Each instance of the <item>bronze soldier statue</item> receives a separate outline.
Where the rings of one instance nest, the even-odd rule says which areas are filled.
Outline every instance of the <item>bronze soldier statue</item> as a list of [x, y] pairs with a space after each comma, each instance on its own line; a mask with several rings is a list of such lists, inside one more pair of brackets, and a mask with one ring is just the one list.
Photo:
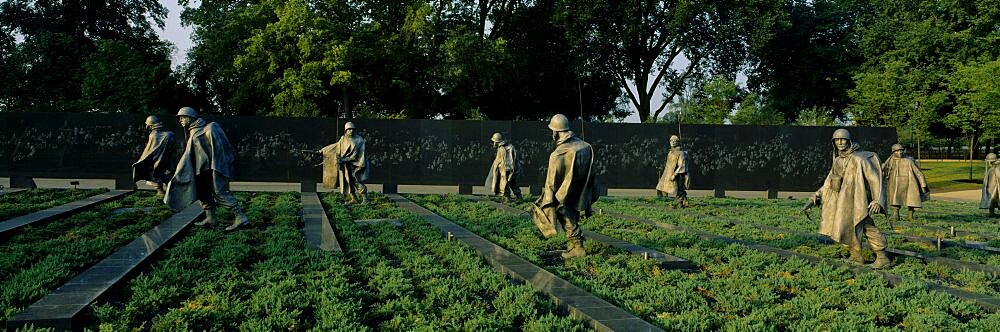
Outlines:
[[929, 199], [929, 189], [924, 175], [913, 159], [904, 155], [904, 148], [899, 144], [894, 144], [892, 148], [893, 154], [885, 162], [882, 167], [885, 178], [888, 204], [892, 207], [896, 221], [900, 219], [900, 208], [905, 205], [909, 211], [909, 220], [912, 221], [914, 217], [914, 210], [922, 207], [922, 202]]
[[521, 166], [519, 156], [515, 148], [505, 140], [502, 134], [498, 133], [494, 133], [491, 140], [496, 151], [496, 155], [485, 183], [486, 188], [495, 195], [503, 197], [506, 201], [512, 194], [519, 201], [523, 199], [521, 192], [516, 180], [521, 173]]
[[352, 122], [346, 122], [344, 129], [344, 135], [335, 143], [327, 146], [320, 150], [324, 158], [324, 186], [328, 188], [340, 188], [341, 193], [349, 196], [350, 200], [346, 204], [357, 204], [357, 196], [360, 196], [361, 204], [367, 204], [367, 188], [363, 182], [367, 180], [369, 175], [368, 159], [366, 157], [366, 146], [365, 141], [361, 136], [354, 134], [356, 127]]
[[662, 197], [672, 195], [676, 197], [678, 207], [688, 207], [688, 203], [686, 190], [689, 186], [690, 182], [690, 178], [688, 175], [688, 168], [689, 162], [687, 152], [680, 149], [680, 139], [677, 135], [672, 135], [669, 140], [671, 148], [667, 155], [664, 169], [656, 188], [658, 196]]
[[216, 223], [216, 206], [221, 205], [230, 209], [235, 215], [233, 223], [225, 229], [231, 231], [250, 223], [238, 201], [230, 190], [229, 184], [233, 176], [234, 153], [229, 141], [219, 124], [199, 118], [195, 110], [190, 107], [183, 107], [177, 113], [181, 126], [188, 131], [186, 146], [172, 178], [167, 187], [167, 193], [164, 202], [174, 210], [181, 210], [195, 200], [199, 201], [206, 213], [205, 219], [195, 225], [212, 225]]
[[982, 194], [980, 204], [980, 209], [989, 209], [989, 217], [996, 217], [995, 210], [1000, 204], [1000, 161], [995, 153], [989, 153], [986, 158], [986, 170], [984, 176], [982, 188]]
[[873, 215], [885, 212], [886, 199], [879, 159], [875, 153], [861, 150], [857, 145], [852, 143], [850, 133], [845, 129], [837, 129], [833, 135], [832, 142], [835, 150], [831, 169], [822, 186], [811, 199], [811, 204], [822, 204], [822, 221], [818, 232], [829, 236], [834, 240], [848, 246], [851, 254], [850, 260], [860, 263], [865, 263], [861, 253], [860, 237], [864, 235], [875, 252], [876, 260], [872, 263], [872, 267], [878, 269], [890, 266], [891, 262], [887, 255], [885, 238], [873, 222]]
[[595, 178], [592, 167], [594, 163], [594, 151], [592, 146], [576, 136], [570, 129], [569, 121], [563, 114], [557, 114], [551, 118], [548, 128], [552, 131], [552, 138], [555, 142], [555, 148], [549, 158], [546, 178], [542, 194], [534, 203], [532, 207], [533, 220], [545, 237], [552, 237], [556, 232], [556, 222], [560, 224], [566, 233], [568, 240], [567, 250], [561, 254], [566, 259], [576, 257], [585, 256], [582, 231], [579, 226], [581, 209], [589, 216], [591, 210], [591, 206], [597, 199], [597, 193], [594, 189]]
[[170, 131], [164, 130], [164, 124], [154, 115], [149, 115], [145, 121], [146, 126], [150, 131], [146, 145], [139, 159], [132, 165], [133, 173], [133, 182], [144, 181], [148, 181], [152, 183], [156, 191], [157, 197], [161, 199], [165, 197], [164, 184], [169, 181], [173, 171], [176, 166], [176, 143], [174, 133]]

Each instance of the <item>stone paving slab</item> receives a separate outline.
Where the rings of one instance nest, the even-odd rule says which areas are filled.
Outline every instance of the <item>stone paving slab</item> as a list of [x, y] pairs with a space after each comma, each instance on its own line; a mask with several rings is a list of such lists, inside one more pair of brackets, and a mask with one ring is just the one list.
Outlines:
[[[601, 242], [613, 247], [625, 250], [635, 255], [646, 258], [656, 260], [662, 266], [666, 268], [687, 269], [695, 266], [687, 260], [638, 245], [588, 230], [582, 230], [584, 237]], [[482, 202], [505, 212], [518, 215], [523, 218], [530, 219], [523, 211], [511, 206], [479, 197], [465, 195], [464, 197], [473, 201]]]
[[[711, 233], [674, 225], [641, 217], [612, 212], [604, 211], [602, 213], [612, 216], [675, 231], [682, 231], [698, 236], [703, 239], [738, 244], [763, 252], [773, 253], [783, 257], [790, 258], [796, 257], [814, 263], [821, 263], [846, 268], [856, 274], [865, 273], [875, 273], [887, 280], [890, 284], [897, 285], [906, 280], [902, 277], [883, 270], [875, 270], [863, 265], [857, 265], [837, 260], [827, 260], [819, 257], [773, 247], [748, 241], [731, 238]], [[971, 301], [990, 312], [997, 312], [1000, 308], [1000, 298], [969, 292], [953, 287], [925, 282], [928, 289], [941, 291], [962, 299]]]
[[342, 248], [338, 241], [332, 226], [324, 208], [323, 208], [317, 193], [313, 192], [306, 192], [301, 194], [302, 216], [304, 224], [303, 230], [307, 243], [312, 247], [327, 251], [342, 251]]
[[0, 235], [7, 234], [28, 225], [33, 223], [55, 219], [55, 218], [68, 216], [85, 210], [99, 204], [120, 198], [132, 191], [130, 190], [114, 190], [100, 194], [79, 200], [29, 214], [9, 219], [0, 223]]
[[[455, 239], [471, 247], [495, 269], [515, 279], [524, 281], [537, 290], [547, 294], [562, 308], [568, 311], [571, 315], [584, 319], [593, 328], [600, 331], [662, 331], [657, 327], [598, 297], [539, 267], [532, 264], [501, 247], [473, 233], [397, 194], [388, 194], [389, 199], [403, 209], [416, 215], [435, 226], [444, 234], [451, 232]], [[513, 262], [524, 262], [511, 264]]]
[[205, 215], [200, 205], [192, 204], [187, 208], [172, 216], [130, 243], [120, 248], [109, 256], [73, 278], [7, 321], [7, 328], [13, 330], [31, 323], [38, 327], [50, 327], [59, 330], [69, 330], [73, 328], [73, 321], [87, 306], [122, 280], [133, 271], [146, 262], [169, 242], [177, 237], [196, 220]]
[[26, 188], [13, 188], [9, 189], [3, 189], [1, 192], [0, 190], [0, 195], [10, 194], [27, 190]]

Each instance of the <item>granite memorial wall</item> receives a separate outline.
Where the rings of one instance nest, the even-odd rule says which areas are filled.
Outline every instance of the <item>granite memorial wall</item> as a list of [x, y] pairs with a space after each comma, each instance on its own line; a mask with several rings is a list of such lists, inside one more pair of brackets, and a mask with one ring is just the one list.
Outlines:
[[[692, 164], [690, 172], [692, 189], [813, 191], [819, 187], [828, 170], [833, 150], [829, 139], [836, 127], [699, 125], [681, 126], [662, 124], [588, 123], [573, 121], [573, 130], [594, 146], [597, 152], [596, 166], [599, 185], [610, 188], [654, 188], [663, 167], [670, 135], [679, 134]], [[536, 185], [544, 181], [545, 169], [553, 143], [545, 121], [399, 120], [357, 119], [358, 133], [366, 139], [372, 171], [369, 183], [448, 185], [482, 185], [495, 153], [489, 138], [495, 132], [501, 132], [520, 151], [526, 172], [518, 181], [520, 185]], [[130, 176], [130, 167], [142, 151], [148, 133], [143, 124], [146, 115], [66, 113], [0, 113], [0, 177], [18, 176], [68, 178], [121, 178]], [[238, 117], [206, 115], [206, 120], [220, 123], [237, 152], [236, 181], [291, 182], [321, 178], [321, 156], [310, 152], [337, 141], [347, 120], [326, 118]], [[890, 146], [897, 141], [893, 128], [849, 128], [852, 135], [863, 149], [876, 152], [882, 158], [890, 154]], [[165, 115], [160, 117], [181, 142], [185, 136], [174, 116]]]

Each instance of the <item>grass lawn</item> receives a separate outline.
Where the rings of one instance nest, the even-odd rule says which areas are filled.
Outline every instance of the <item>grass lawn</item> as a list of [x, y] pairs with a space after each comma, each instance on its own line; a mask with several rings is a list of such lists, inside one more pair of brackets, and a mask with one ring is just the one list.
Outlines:
[[981, 160], [977, 160], [973, 161], [972, 182], [969, 181], [969, 162], [957, 160], [924, 160], [920, 165], [927, 179], [931, 192], [934, 193], [980, 189], [985, 169], [985, 162]]

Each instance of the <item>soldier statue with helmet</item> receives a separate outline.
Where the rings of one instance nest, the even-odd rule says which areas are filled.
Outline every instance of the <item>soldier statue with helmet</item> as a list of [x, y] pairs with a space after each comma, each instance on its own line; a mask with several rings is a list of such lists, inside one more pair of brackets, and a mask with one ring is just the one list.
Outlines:
[[164, 124], [154, 115], [149, 115], [145, 121], [145, 126], [150, 132], [145, 146], [138, 161], [132, 164], [133, 174], [133, 182], [148, 181], [153, 184], [157, 197], [161, 199], [165, 196], [164, 184], [169, 181], [176, 165], [176, 142], [174, 133], [164, 129]]
[[982, 192], [980, 204], [980, 209], [989, 209], [989, 217], [996, 217], [995, 210], [1000, 204], [1000, 161], [995, 153], [989, 153], [986, 158], [986, 167], [982, 187]]
[[238, 201], [230, 190], [230, 182], [233, 177], [233, 165], [235, 158], [232, 146], [219, 124], [214, 122], [207, 122], [198, 116], [197, 112], [191, 107], [183, 107], [178, 111], [177, 116], [181, 125], [188, 133], [185, 149], [180, 158], [173, 176], [168, 185], [164, 202], [174, 210], [181, 210], [196, 200], [200, 202], [206, 214], [203, 221], [196, 223], [197, 226], [213, 225], [217, 222], [216, 215], [216, 206], [221, 205], [230, 209], [235, 215], [233, 223], [225, 229], [231, 231], [250, 223]]
[[876, 154], [868, 151], [862, 151], [858, 145], [852, 142], [850, 133], [845, 129], [837, 129], [832, 136], [833, 153], [831, 169], [826, 178], [823, 185], [810, 200], [810, 206], [817, 204], [822, 205], [822, 219], [819, 232], [848, 247], [850, 252], [850, 260], [859, 263], [865, 263], [861, 251], [860, 237], [864, 235], [876, 255], [876, 259], [872, 264], [872, 268], [885, 268], [892, 264], [886, 252], [886, 240], [874, 223], [873, 216], [885, 212], [886, 198], [882, 177], [881, 164]]
[[360, 204], [367, 204], [367, 188], [364, 183], [368, 178], [369, 171], [365, 140], [359, 135], [355, 134], [356, 126], [351, 122], [347, 122], [344, 127], [344, 134], [338, 141], [319, 150], [323, 154], [324, 164], [324, 171], [323, 186], [330, 188], [339, 188], [342, 194], [349, 196], [348, 204], [353, 204], [358, 202], [357, 196], [360, 196]]
[[486, 180], [485, 185], [489, 192], [507, 199], [512, 195], [519, 201], [523, 199], [520, 189], [517, 183], [517, 178], [521, 172], [521, 164], [520, 157], [514, 147], [505, 139], [501, 133], [494, 133], [491, 138], [493, 145], [496, 150], [496, 154], [489, 173]]
[[597, 199], [594, 171], [594, 150], [592, 146], [575, 135], [570, 129], [569, 120], [561, 113], [552, 117], [548, 126], [552, 133], [552, 138], [555, 143], [555, 149], [549, 156], [546, 179], [542, 189], [542, 195], [532, 204], [532, 217], [536, 225], [545, 237], [551, 237], [557, 233], [557, 222], [565, 231], [568, 241], [567, 250], [561, 254], [565, 259], [587, 255], [583, 246], [583, 235], [579, 225], [581, 210], [588, 216], [591, 212], [591, 206]]
[[677, 198], [677, 207], [688, 207], [687, 193], [686, 190], [689, 186], [690, 182], [689, 171], [689, 163], [687, 151], [682, 150], [680, 146], [680, 138], [676, 135], [672, 135], [669, 140], [671, 148], [666, 157], [666, 163], [656, 188], [658, 197], [673, 195]]
[[904, 148], [898, 143], [892, 146], [892, 154], [882, 166], [886, 188], [888, 205], [892, 207], [895, 219], [900, 221], [900, 208], [905, 205], [909, 211], [909, 220], [912, 221], [914, 217], [914, 210], [922, 207], [922, 202], [929, 200], [929, 189], [925, 176], [912, 158], [904, 155]]

